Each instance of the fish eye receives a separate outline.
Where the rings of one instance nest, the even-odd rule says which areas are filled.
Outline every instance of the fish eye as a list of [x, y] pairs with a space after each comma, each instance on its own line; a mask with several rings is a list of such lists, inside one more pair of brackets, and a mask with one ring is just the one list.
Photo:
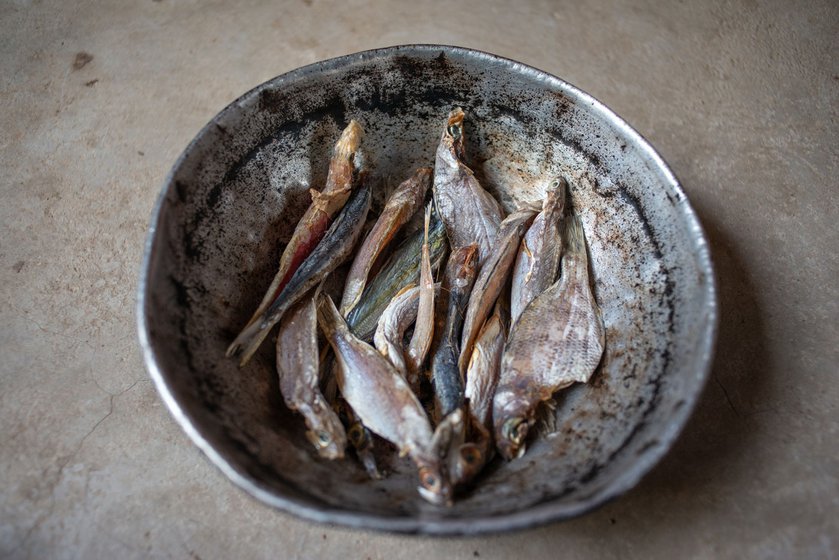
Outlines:
[[458, 140], [461, 136], [462, 131], [461, 130], [461, 126], [457, 124], [453, 124], [448, 126], [447, 131], [450, 136], [455, 140]]
[[511, 418], [504, 423], [502, 431], [503, 438], [510, 440], [513, 444], [518, 445], [522, 442], [527, 432], [527, 426], [523, 418]]
[[419, 472], [419, 476], [420, 482], [422, 486], [430, 490], [435, 490], [439, 489], [440, 484], [439, 479], [430, 469], [426, 468], [421, 468]]
[[362, 448], [365, 443], [366, 438], [363, 427], [357, 423], [352, 425], [348, 433], [348, 436], [353, 446], [359, 449]]
[[474, 447], [470, 446], [462, 449], [461, 452], [461, 457], [467, 465], [473, 466], [479, 463], [481, 458], [481, 452]]
[[317, 431], [317, 437], [318, 441], [321, 446], [325, 447], [331, 443], [331, 438], [329, 434], [323, 430]]

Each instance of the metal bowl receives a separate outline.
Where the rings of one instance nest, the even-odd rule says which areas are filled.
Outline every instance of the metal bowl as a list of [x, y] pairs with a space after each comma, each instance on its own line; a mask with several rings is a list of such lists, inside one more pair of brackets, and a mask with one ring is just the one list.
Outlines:
[[[307, 519], [369, 529], [436, 534], [469, 534], [512, 530], [579, 515], [630, 489], [664, 455], [686, 422], [707, 377], [716, 333], [717, 302], [707, 240], [674, 175], [651, 146], [615, 114], [587, 94], [542, 71], [486, 53], [446, 46], [419, 45], [388, 48], [345, 56], [301, 68], [264, 83], [233, 102], [200, 131], [174, 165], [153, 212], [139, 287], [138, 326], [145, 362], [166, 405], [190, 437], [229, 478], [262, 501]], [[598, 299], [608, 333], [603, 363], [590, 384], [574, 386], [557, 396], [556, 432], [537, 439], [520, 460], [491, 463], [473, 488], [448, 509], [428, 505], [417, 495], [414, 469], [395, 457], [388, 460], [389, 478], [372, 482], [353, 459], [332, 462], [318, 458], [305, 438], [302, 420], [285, 409], [278, 390], [272, 344], [267, 342], [245, 370], [224, 356], [225, 348], [256, 307], [275, 270], [281, 250], [309, 201], [308, 187], [322, 185], [332, 144], [351, 117], [361, 122], [378, 192], [404, 179], [418, 166], [431, 164], [446, 115], [455, 105], [466, 109], [467, 159], [484, 185], [509, 209], [524, 201], [540, 199], [549, 178], [560, 173], [573, 183], [572, 204], [585, 223]]]

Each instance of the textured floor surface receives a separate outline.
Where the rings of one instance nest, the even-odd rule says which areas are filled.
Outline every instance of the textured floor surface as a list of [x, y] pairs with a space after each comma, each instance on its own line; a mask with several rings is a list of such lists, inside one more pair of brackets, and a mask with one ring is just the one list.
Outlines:
[[[195, 1], [59, 2], [10, 0], [0, 3], [0, 504], [0, 558], [476, 558], [742, 558], [839, 557], [839, 231], [839, 114], [839, 4], [826, 0], [794, 5], [788, 2], [596, 2], [500, 1], [199, 2]], [[718, 350], [711, 378], [693, 418], [671, 453], [630, 494], [580, 519], [520, 533], [475, 539], [427, 539], [348, 531], [303, 522], [259, 504], [224, 478], [184, 435], [163, 406], [140, 360], [134, 325], [134, 296], [146, 225], [159, 187], [176, 157], [205, 122], [239, 94], [280, 73], [317, 60], [374, 47], [413, 42], [457, 44], [505, 55], [561, 76], [606, 103], [651, 141], [678, 174], [710, 237], [720, 287], [721, 319]]]

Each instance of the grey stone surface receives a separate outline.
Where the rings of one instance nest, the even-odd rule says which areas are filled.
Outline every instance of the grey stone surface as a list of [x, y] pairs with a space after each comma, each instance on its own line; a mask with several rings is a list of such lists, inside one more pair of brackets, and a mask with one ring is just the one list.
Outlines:
[[[687, 557], [833, 558], [839, 553], [839, 389], [835, 380], [839, 355], [839, 237], [836, 175], [839, 170], [839, 6], [834, 2], [632, 2], [383, 2], [184, 2], [148, 0], [130, 3], [9, 1], [0, 5], [0, 406], [0, 558], [193, 557], [480, 558]], [[646, 136], [672, 166], [707, 229], [717, 267], [721, 305], [720, 339], [711, 381], [685, 433], [665, 460], [628, 495], [582, 518], [529, 531], [481, 539], [435, 539], [381, 535], [312, 525], [258, 504], [217, 472], [172, 421], [143, 370], [134, 335], [134, 294], [146, 224], [160, 184], [177, 155], [207, 120], [242, 92], [275, 75], [310, 62], [368, 48], [410, 42], [452, 43], [485, 50], [525, 62], [560, 76], [602, 100]]]

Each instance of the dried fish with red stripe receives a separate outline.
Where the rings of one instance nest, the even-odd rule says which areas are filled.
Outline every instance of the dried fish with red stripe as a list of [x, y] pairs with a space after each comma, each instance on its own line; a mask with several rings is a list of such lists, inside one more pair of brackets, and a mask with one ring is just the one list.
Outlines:
[[552, 398], [555, 392], [576, 382], [587, 382], [600, 362], [604, 348], [605, 329], [599, 308], [590, 285], [584, 230], [580, 218], [575, 216], [567, 219], [565, 229], [566, 251], [562, 259], [560, 279], [539, 295], [527, 306], [514, 326], [502, 359], [501, 377], [493, 400], [493, 415], [494, 433], [498, 450], [508, 460], [524, 453], [526, 435], [533, 424], [537, 405]]
[[464, 372], [471, 356], [474, 341], [508, 279], [511, 272], [511, 266], [514, 260], [522, 237], [536, 214], [536, 210], [531, 208], [523, 208], [506, 217], [501, 225], [491, 251], [482, 265], [470, 295], [463, 327], [462, 343], [459, 364], [460, 371]]
[[343, 396], [366, 427], [398, 447], [401, 455], [409, 455], [418, 467], [421, 496], [433, 503], [442, 505], [451, 503], [451, 488], [443, 466], [432, 450], [432, 430], [424, 409], [404, 379], [389, 362], [374, 348], [353, 335], [348, 326], [330, 298], [324, 294], [318, 298], [318, 318], [320, 326], [333, 348], [339, 362], [337, 377], [339, 387]]
[[[256, 311], [246, 325], [242, 333], [255, 323], [264, 321], [267, 310], [276, 300], [301, 264], [314, 249], [325, 235], [333, 217], [345, 204], [358, 180], [364, 164], [360, 147], [363, 131], [361, 127], [355, 120], [351, 120], [342, 133], [334, 148], [325, 185], [321, 192], [311, 189], [312, 202], [297, 225], [281, 257], [278, 271]], [[252, 342], [241, 333], [226, 350], [227, 357], [231, 357], [239, 353], [247, 343], [258, 346], [267, 334], [267, 329], [256, 333], [256, 339]]]
[[282, 317], [286, 311], [349, 257], [362, 230], [371, 201], [370, 187], [366, 183], [355, 190], [321, 241], [296, 271], [289, 282], [265, 312], [260, 320], [253, 323], [242, 332], [234, 343], [244, 349], [239, 365], [244, 365], [256, 350], [268, 332]]
[[402, 226], [411, 218], [422, 205], [431, 182], [432, 168], [419, 168], [414, 175], [399, 185], [389, 198], [376, 222], [359, 249], [347, 277], [340, 307], [341, 314], [346, 317], [350, 310], [356, 306], [361, 297], [368, 280], [368, 276], [376, 260]]
[[474, 243], [478, 244], [478, 261], [480, 265], [490, 252], [502, 218], [502, 211], [500, 205], [487, 191], [482, 188], [471, 169], [463, 163], [464, 152], [463, 109], [457, 108], [450, 113], [436, 153], [434, 183], [433, 192], [437, 208], [446, 227], [447, 233], [453, 249], [464, 247]]
[[512, 324], [516, 322], [524, 309], [533, 299], [553, 284], [557, 276], [562, 252], [562, 236], [561, 225], [565, 204], [567, 185], [565, 179], [559, 178], [553, 182], [542, 204], [542, 210], [536, 217], [522, 240], [512, 275], [511, 302]]

